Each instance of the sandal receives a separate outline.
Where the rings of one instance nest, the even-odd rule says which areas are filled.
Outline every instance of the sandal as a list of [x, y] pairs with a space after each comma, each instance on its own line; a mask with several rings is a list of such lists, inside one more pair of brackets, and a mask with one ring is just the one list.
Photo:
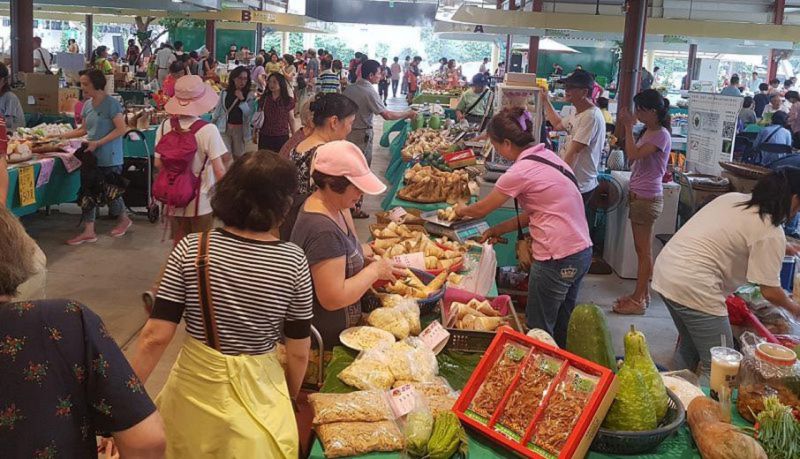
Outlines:
[[647, 300], [636, 300], [630, 297], [622, 297], [616, 301], [612, 308], [612, 312], [622, 315], [644, 315], [648, 305]]

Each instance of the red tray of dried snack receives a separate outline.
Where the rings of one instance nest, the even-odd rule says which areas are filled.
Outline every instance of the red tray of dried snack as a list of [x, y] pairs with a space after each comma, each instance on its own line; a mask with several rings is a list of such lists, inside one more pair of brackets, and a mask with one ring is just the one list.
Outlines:
[[614, 398], [617, 389], [614, 375], [610, 370], [565, 351], [533, 339], [506, 327], [501, 327], [461, 394], [453, 409], [462, 421], [502, 445], [525, 457], [550, 459], [581, 458], [585, 455]]

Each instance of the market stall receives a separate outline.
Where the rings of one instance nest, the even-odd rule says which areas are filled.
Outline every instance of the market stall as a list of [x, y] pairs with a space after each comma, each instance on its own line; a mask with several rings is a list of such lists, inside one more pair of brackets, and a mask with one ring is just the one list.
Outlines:
[[80, 185], [80, 174], [76, 171], [71, 173], [67, 171], [62, 161], [57, 158], [43, 158], [22, 163], [9, 165], [8, 169], [9, 181], [8, 193], [6, 205], [15, 215], [22, 216], [34, 213], [40, 208], [76, 201]]

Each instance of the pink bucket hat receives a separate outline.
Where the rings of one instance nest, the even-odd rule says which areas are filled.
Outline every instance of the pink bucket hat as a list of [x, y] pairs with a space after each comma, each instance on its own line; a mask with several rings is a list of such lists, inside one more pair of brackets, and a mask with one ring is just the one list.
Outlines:
[[378, 195], [384, 192], [387, 187], [372, 173], [362, 152], [355, 144], [347, 141], [333, 141], [318, 147], [312, 169], [331, 176], [345, 177], [355, 186], [364, 193], [370, 195]]
[[200, 116], [211, 111], [217, 104], [218, 100], [218, 96], [210, 86], [204, 83], [200, 77], [195, 75], [187, 75], [178, 79], [175, 84], [175, 94], [164, 106], [166, 112], [172, 115], [195, 116]]

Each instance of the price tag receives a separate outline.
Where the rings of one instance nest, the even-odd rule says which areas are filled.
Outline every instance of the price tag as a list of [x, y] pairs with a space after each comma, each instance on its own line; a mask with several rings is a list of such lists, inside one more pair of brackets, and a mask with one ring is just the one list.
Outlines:
[[406, 210], [402, 207], [395, 207], [390, 211], [388, 215], [390, 219], [394, 222], [399, 224], [403, 222], [407, 214]]
[[36, 203], [35, 189], [34, 168], [32, 165], [19, 169], [18, 182], [18, 187], [20, 207], [31, 205]]
[[434, 321], [419, 334], [419, 339], [436, 354], [442, 351], [450, 337], [450, 333], [443, 327], [439, 321]]
[[406, 384], [397, 388], [392, 389], [389, 394], [390, 405], [395, 416], [397, 418], [404, 416], [413, 410], [416, 404], [416, 400], [417, 398], [415, 389], [410, 384]]
[[423, 252], [415, 252], [410, 254], [404, 254], [393, 257], [392, 261], [396, 264], [408, 268], [412, 268], [424, 271], [425, 269], [425, 260]]

